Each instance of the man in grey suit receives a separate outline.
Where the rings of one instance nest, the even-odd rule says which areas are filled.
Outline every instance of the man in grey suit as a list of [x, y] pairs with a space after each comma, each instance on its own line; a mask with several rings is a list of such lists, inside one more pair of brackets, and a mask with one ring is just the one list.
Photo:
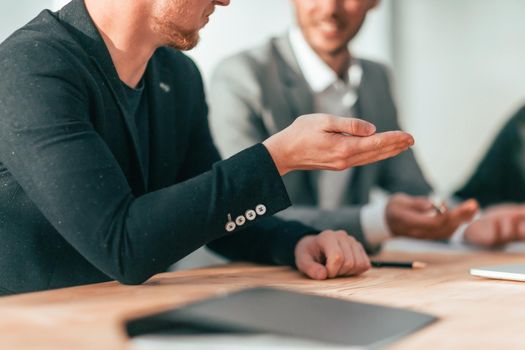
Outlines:
[[[390, 84], [385, 68], [377, 63], [353, 57], [348, 48], [348, 44], [361, 28], [368, 11], [377, 6], [378, 0], [292, 0], [296, 13], [298, 26], [282, 37], [272, 39], [262, 46], [228, 58], [219, 65], [213, 77], [209, 98], [210, 106], [210, 121], [216, 144], [225, 158], [284, 129], [292, 123], [295, 117], [307, 113], [329, 113], [346, 116], [358, 116], [375, 124], [381, 131], [399, 129], [396, 110], [390, 90]], [[336, 227], [346, 230], [372, 250], [389, 237], [399, 235], [431, 239], [447, 239], [461, 223], [470, 219], [477, 210], [476, 201], [467, 201], [454, 209], [437, 214], [432, 202], [426, 198], [431, 190], [412, 153], [408, 151], [397, 157], [374, 164], [337, 172], [323, 170], [315, 172], [296, 172], [283, 178], [294, 206], [280, 214], [289, 219], [295, 219], [319, 228]], [[375, 186], [391, 193], [400, 193], [370, 204], [370, 193]]]

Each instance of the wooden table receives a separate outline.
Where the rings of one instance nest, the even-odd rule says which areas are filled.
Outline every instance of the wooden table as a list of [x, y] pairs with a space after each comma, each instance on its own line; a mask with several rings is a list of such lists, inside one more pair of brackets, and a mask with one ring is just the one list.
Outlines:
[[139, 286], [124, 286], [114, 282], [0, 298], [0, 349], [130, 349], [123, 327], [123, 319], [151, 313], [180, 305], [216, 294], [256, 286], [269, 286], [357, 301], [362, 301], [408, 308], [433, 314], [441, 318], [438, 322], [394, 344], [393, 349], [512, 349], [525, 348], [525, 283], [479, 279], [469, 275], [469, 267], [508, 263], [525, 263], [525, 254], [493, 253], [430, 254], [389, 252], [379, 256], [385, 259], [412, 259], [428, 262], [429, 266], [423, 270], [375, 269], [359, 277], [335, 279], [321, 282], [309, 280], [289, 268], [246, 265], [230, 265], [219, 267], [162, 274]]

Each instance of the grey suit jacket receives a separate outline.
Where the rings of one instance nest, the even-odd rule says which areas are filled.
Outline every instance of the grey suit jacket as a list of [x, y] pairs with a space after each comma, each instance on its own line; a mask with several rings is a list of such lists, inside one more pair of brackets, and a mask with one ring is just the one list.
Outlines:
[[[302, 73], [292, 51], [288, 36], [274, 38], [262, 46], [233, 56], [220, 63], [213, 76], [209, 95], [211, 128], [218, 150], [226, 157], [265, 139], [290, 125], [297, 116], [314, 112], [313, 94]], [[344, 229], [365, 244], [360, 219], [360, 209], [368, 202], [371, 189], [376, 186], [390, 192], [403, 192], [415, 195], [424, 195], [430, 192], [431, 188], [425, 179], [411, 150], [394, 158], [370, 165], [354, 168], [350, 181], [344, 190], [345, 194], [342, 206], [336, 210], [320, 210], [317, 206], [317, 182], [318, 172], [297, 171], [285, 175], [284, 182], [294, 206], [279, 214], [285, 217], [296, 219], [320, 229]], [[374, 123], [379, 131], [399, 129], [396, 110], [391, 94], [389, 81], [385, 68], [379, 64], [370, 61], [360, 60], [363, 71], [362, 81], [358, 93], [357, 109], [358, 117]]]

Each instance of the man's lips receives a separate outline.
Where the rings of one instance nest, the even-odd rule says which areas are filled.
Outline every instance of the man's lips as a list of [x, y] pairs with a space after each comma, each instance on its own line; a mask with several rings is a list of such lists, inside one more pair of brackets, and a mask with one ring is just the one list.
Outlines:
[[322, 21], [317, 24], [317, 27], [321, 32], [334, 35], [338, 33], [343, 31], [344, 27], [342, 24], [332, 21]]
[[214, 13], [215, 8], [211, 8], [210, 12], [209, 10], [208, 13], [205, 13], [205, 17], [208, 17]]
[[214, 8], [211, 9], [211, 10], [204, 14], [204, 19], [206, 25], [209, 21], [209, 17], [213, 14], [214, 10]]

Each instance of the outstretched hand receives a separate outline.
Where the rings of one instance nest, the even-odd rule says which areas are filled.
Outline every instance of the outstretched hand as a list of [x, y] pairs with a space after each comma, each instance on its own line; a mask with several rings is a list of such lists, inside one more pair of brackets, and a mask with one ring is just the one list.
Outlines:
[[392, 157], [406, 150], [414, 144], [414, 139], [410, 134], [400, 131], [391, 131], [378, 134], [374, 125], [360, 119], [339, 117], [325, 114], [312, 114], [299, 117], [288, 127], [280, 132], [273, 135], [263, 142], [271, 155], [281, 175], [294, 170], [310, 170], [314, 169], [337, 170], [343, 170], [350, 167], [371, 163]]

